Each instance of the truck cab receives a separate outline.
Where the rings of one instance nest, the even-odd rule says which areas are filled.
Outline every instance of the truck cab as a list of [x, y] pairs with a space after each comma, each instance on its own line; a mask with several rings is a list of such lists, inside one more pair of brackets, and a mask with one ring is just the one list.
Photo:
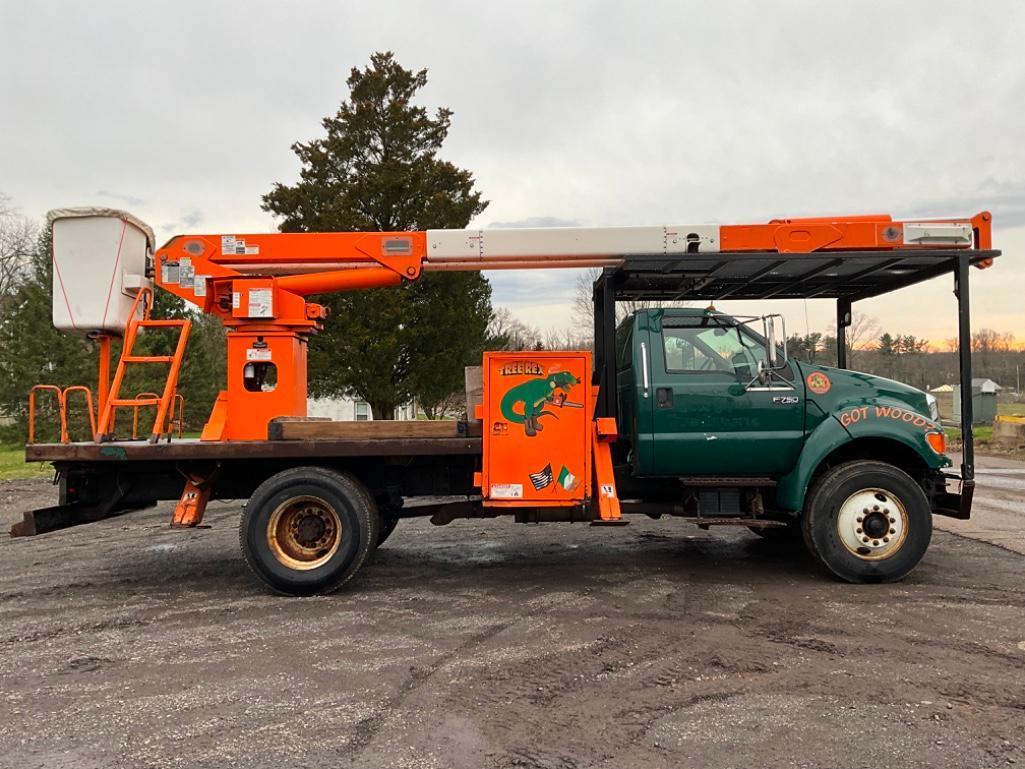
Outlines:
[[[770, 318], [738, 318], [710, 309], [684, 307], [639, 310], [621, 322], [616, 333], [617, 402], [621, 435], [615, 459], [623, 497], [636, 495], [680, 502], [680, 514], [710, 519], [767, 517], [788, 525], [781, 531], [763, 530], [779, 539], [798, 530], [808, 512], [810, 497], [821, 491], [823, 479], [840, 466], [854, 477], [859, 469], [871, 471], [851, 496], [862, 508], [849, 516], [842, 511], [848, 499], [835, 501], [834, 516], [851, 519], [846, 543], [855, 557], [869, 559], [878, 567], [909, 527], [890, 524], [890, 516], [901, 521], [916, 504], [925, 518], [945, 501], [943, 469], [950, 466], [934, 404], [922, 390], [869, 374], [789, 359]], [[880, 506], [879, 520], [865, 529], [866, 514]], [[871, 475], [881, 469], [897, 479]], [[883, 507], [904, 512], [881, 515]]]

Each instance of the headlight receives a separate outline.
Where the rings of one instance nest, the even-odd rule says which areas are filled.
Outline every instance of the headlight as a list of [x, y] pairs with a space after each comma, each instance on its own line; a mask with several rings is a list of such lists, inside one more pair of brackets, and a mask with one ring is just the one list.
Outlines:
[[931, 419], [938, 422], [940, 420], [940, 416], [937, 399], [931, 393], [926, 393], [926, 398]]

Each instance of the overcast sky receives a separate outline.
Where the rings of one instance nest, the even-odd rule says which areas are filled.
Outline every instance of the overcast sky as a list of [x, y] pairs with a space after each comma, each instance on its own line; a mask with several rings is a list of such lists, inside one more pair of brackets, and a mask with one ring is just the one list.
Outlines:
[[[338, 109], [350, 67], [365, 65], [372, 51], [392, 49], [403, 66], [430, 69], [421, 103], [455, 110], [445, 158], [473, 171], [490, 206], [473, 225], [485, 227], [529, 221], [597, 225], [759, 222], [777, 216], [888, 212], [901, 217], [995, 213], [995, 244], [1005, 252], [994, 269], [973, 273], [974, 324], [1013, 332], [1025, 342], [1025, 2], [761, 2], [342, 2], [36, 2], [0, 0], [0, 189], [32, 218], [58, 206], [103, 205], [128, 209], [153, 225], [159, 238], [182, 232], [236, 232], [274, 230], [274, 220], [258, 206], [274, 181], [295, 181], [298, 167], [290, 143], [321, 135], [320, 119]], [[955, 335], [950, 280], [941, 280], [859, 306], [889, 329], [941, 341]], [[496, 302], [540, 327], [570, 324], [573, 276], [553, 273], [492, 273]], [[808, 302], [810, 326], [824, 329], [834, 316], [831, 302]], [[787, 313], [791, 332], [806, 329], [804, 304], [783, 302], [770, 308]], [[748, 313], [767, 308], [734, 303], [720, 308]]]

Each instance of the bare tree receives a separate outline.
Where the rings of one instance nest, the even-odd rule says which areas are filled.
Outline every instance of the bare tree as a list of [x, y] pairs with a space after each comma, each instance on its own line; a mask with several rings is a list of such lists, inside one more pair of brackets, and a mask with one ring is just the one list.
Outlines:
[[536, 348], [542, 341], [542, 335], [540, 331], [525, 324], [515, 317], [508, 308], [501, 307], [494, 310], [488, 329], [488, 349], [496, 349], [513, 351]]
[[1002, 333], [991, 329], [983, 328], [973, 334], [971, 346], [973, 352], [981, 353], [1000, 352], [1007, 352], [1013, 349], [1014, 345], [1014, 335], [1011, 333]]
[[[586, 346], [590, 346], [593, 335], [594, 316], [593, 309], [593, 285], [602, 272], [599, 268], [587, 268], [577, 276], [574, 293], [572, 318], [575, 326], [588, 341]], [[692, 304], [687, 301], [650, 301], [631, 300], [616, 302], [616, 321], [617, 325], [627, 317], [640, 310], [664, 307], [684, 307]]]
[[568, 330], [549, 329], [545, 334], [542, 341], [545, 349], [552, 350], [588, 350], [592, 349], [593, 340], [591, 334], [581, 334]]
[[[852, 313], [852, 322], [845, 330], [845, 337], [848, 354], [848, 361], [852, 363], [857, 351], [866, 350], [875, 348], [874, 342], [880, 334], [881, 328], [878, 320], [874, 317], [859, 313]], [[832, 324], [831, 328], [836, 335], [836, 325]]]
[[31, 221], [18, 213], [7, 196], [0, 194], [0, 315], [7, 303], [26, 267], [37, 237], [37, 229]]

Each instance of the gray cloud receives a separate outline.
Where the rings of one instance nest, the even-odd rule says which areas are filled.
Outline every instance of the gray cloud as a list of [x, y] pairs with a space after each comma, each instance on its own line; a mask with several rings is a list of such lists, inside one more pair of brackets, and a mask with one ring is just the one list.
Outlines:
[[118, 203], [126, 204], [132, 206], [141, 206], [146, 205], [147, 201], [140, 197], [112, 192], [105, 190], [100, 190], [94, 193], [95, 197], [105, 199], [111, 200]]
[[182, 234], [195, 231], [198, 226], [204, 221], [204, 216], [199, 210], [193, 210], [182, 215], [178, 220], [161, 225], [160, 229], [164, 232], [178, 234]]
[[1025, 227], [1025, 181], [1011, 182], [1002, 182], [989, 177], [976, 187], [962, 194], [935, 201], [924, 203], [910, 208], [909, 215], [923, 218], [977, 213], [980, 205], [993, 214], [993, 225], [997, 229]]
[[502, 222], [494, 222], [488, 225], [489, 228], [498, 229], [504, 228], [508, 229], [531, 228], [568, 227], [580, 226], [581, 223], [577, 220], [562, 219], [562, 218], [550, 216], [536, 216], [518, 220]]

